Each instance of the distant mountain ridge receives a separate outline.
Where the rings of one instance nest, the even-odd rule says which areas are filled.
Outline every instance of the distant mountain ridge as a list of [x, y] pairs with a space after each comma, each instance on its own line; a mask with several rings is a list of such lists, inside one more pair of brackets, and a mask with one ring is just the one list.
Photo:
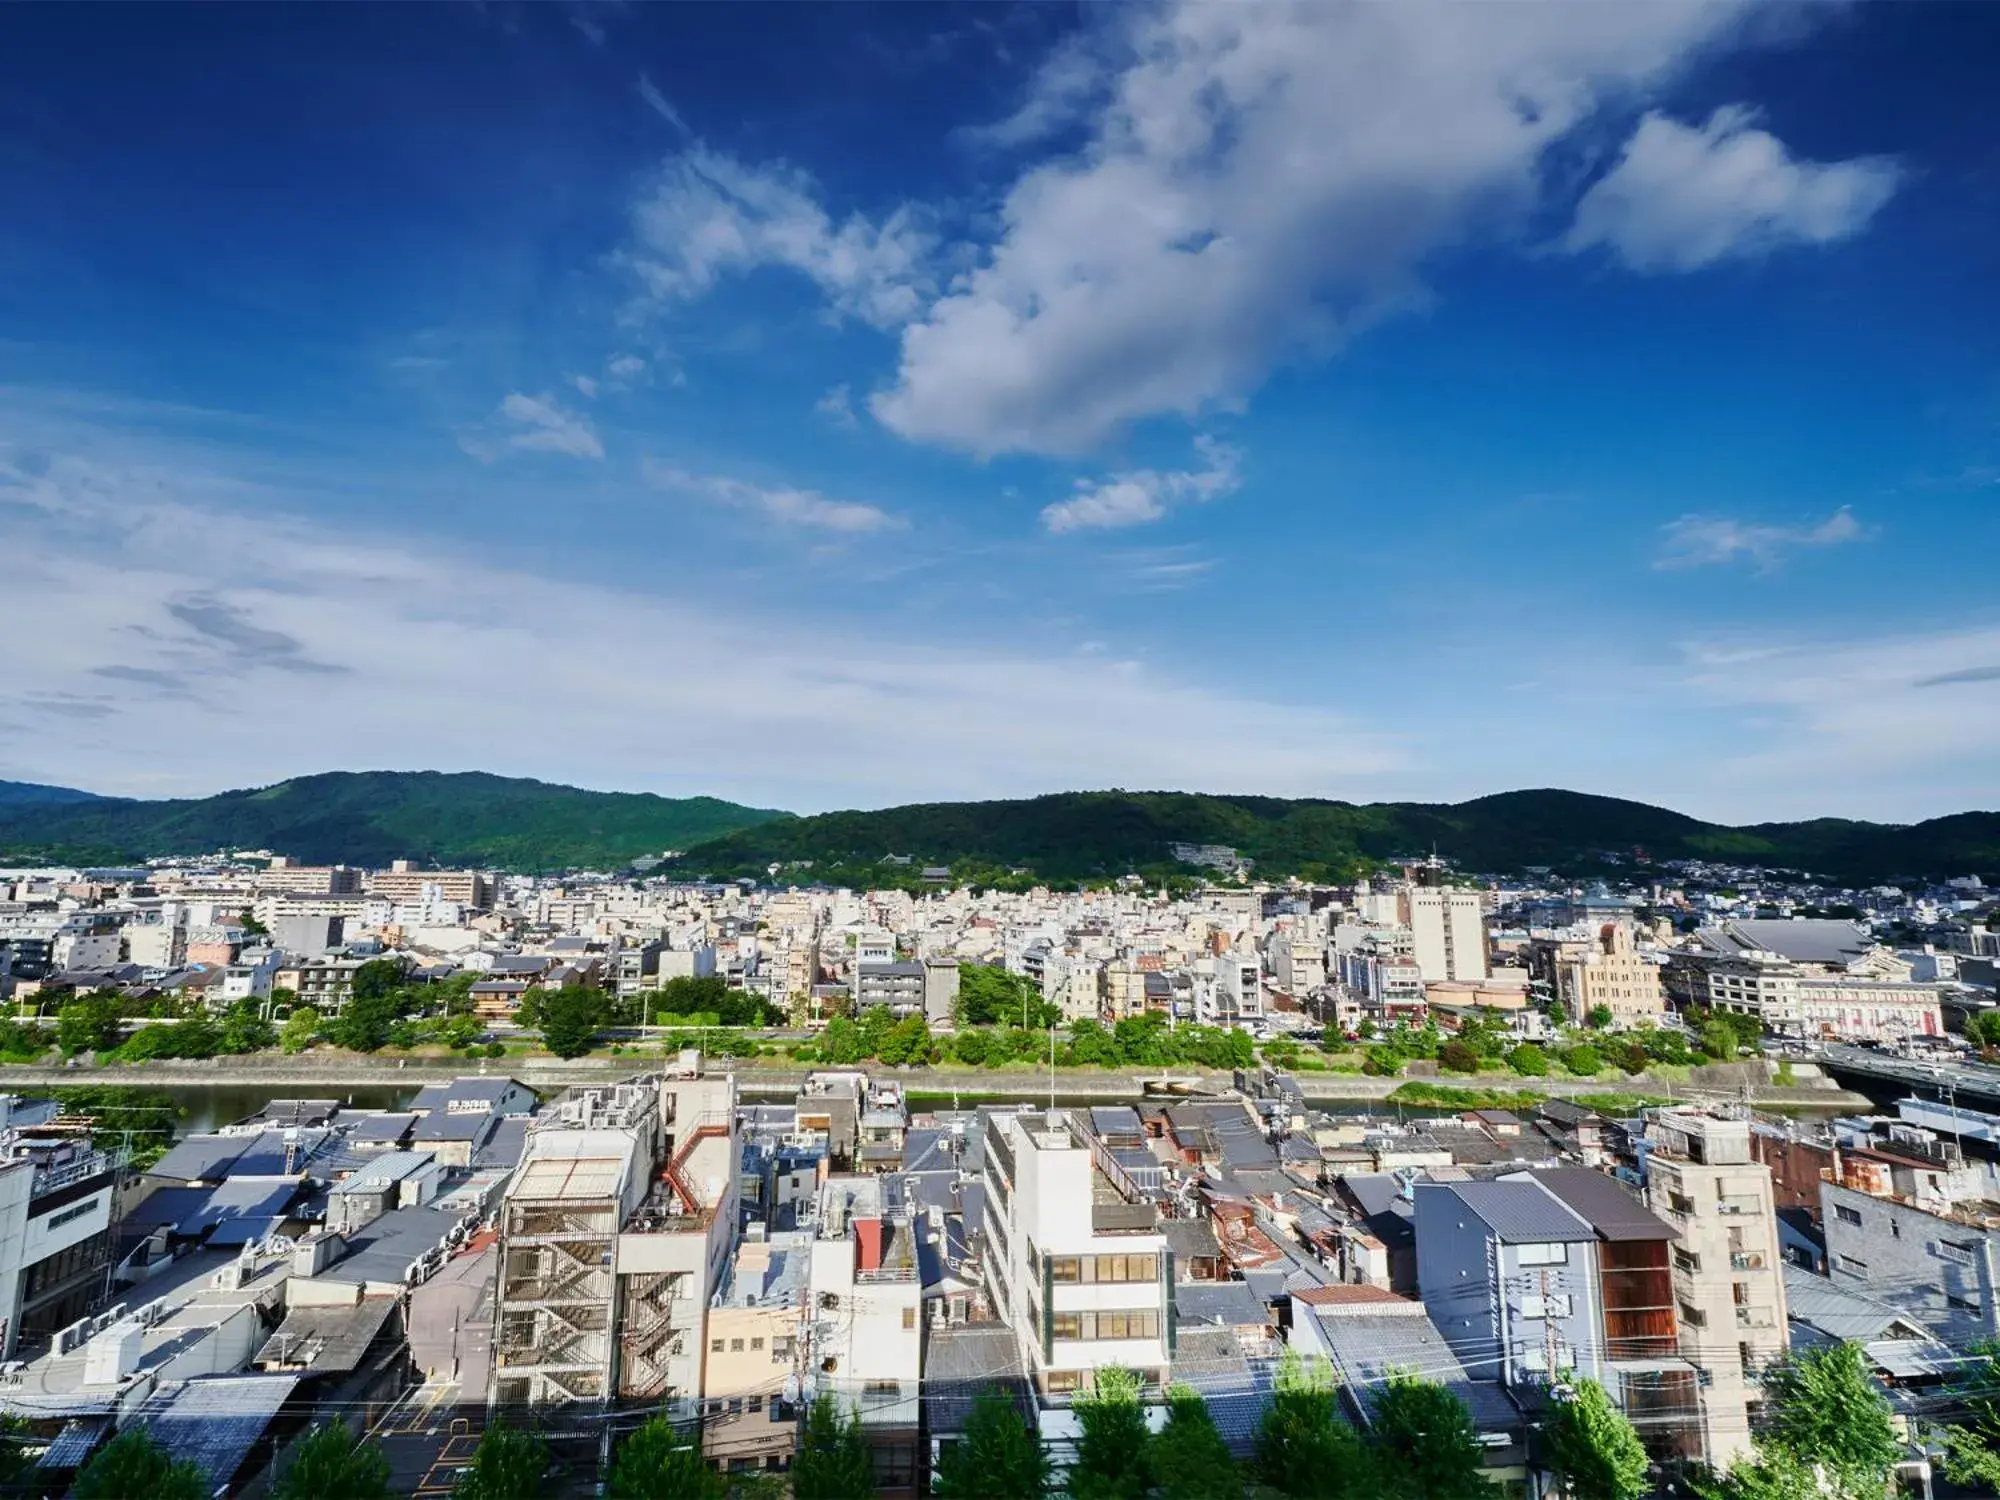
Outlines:
[[34, 805], [39, 806], [71, 804], [103, 800], [93, 793], [71, 788], [34, 783], [0, 780], [0, 810], [15, 806]]
[[837, 883], [857, 883], [888, 854], [910, 857], [911, 866], [890, 866], [890, 873], [938, 863], [998, 875], [1023, 867], [1053, 881], [1172, 869], [1171, 843], [1227, 844], [1255, 861], [1259, 874], [1347, 877], [1394, 859], [1436, 853], [1469, 870], [1504, 872], [1544, 866], [1572, 872], [1609, 867], [1608, 854], [1629, 865], [1639, 850], [1652, 860], [1694, 858], [1799, 869], [1853, 884], [2000, 872], [2000, 812], [1968, 812], [1904, 827], [1833, 819], [1728, 828], [1647, 804], [1553, 789], [1503, 792], [1456, 804], [1382, 803], [1125, 791], [1058, 794], [1014, 801], [924, 804], [867, 812], [840, 812], [765, 823], [689, 849], [674, 864], [684, 872], [759, 876], [771, 865], [811, 861], [811, 875]]
[[65, 803], [0, 801], [0, 858], [70, 863], [119, 863], [156, 855], [205, 853], [227, 848], [269, 849], [307, 862], [382, 865], [395, 858], [532, 871], [580, 867], [610, 868], [723, 835], [787, 813], [746, 807], [706, 796], [672, 800], [647, 793], [607, 793], [481, 773], [375, 771], [326, 773], [200, 799], [161, 800], [101, 799]]
[[1377, 803], [1165, 792], [1073, 792], [1007, 801], [938, 803], [802, 816], [711, 799], [603, 792], [479, 773], [377, 771], [313, 775], [202, 799], [146, 801], [0, 782], [0, 862], [122, 863], [150, 856], [260, 847], [307, 861], [382, 865], [395, 858], [532, 871], [616, 867], [675, 848], [684, 851], [668, 868], [686, 876], [763, 877], [772, 864], [795, 867], [789, 877], [849, 884], [917, 884], [924, 865], [948, 865], [960, 876], [1087, 880], [1131, 872], [1172, 873], [1172, 843], [1228, 845], [1254, 861], [1259, 874], [1338, 878], [1433, 851], [1467, 869], [1508, 873], [1542, 865], [1575, 875], [1613, 867], [1608, 860], [1697, 858], [1798, 869], [1855, 885], [1971, 874], [2000, 881], [2000, 811], [1965, 812], [1905, 826], [1834, 819], [1728, 827], [1638, 802], [1553, 789], [1511, 791], [1455, 804]]

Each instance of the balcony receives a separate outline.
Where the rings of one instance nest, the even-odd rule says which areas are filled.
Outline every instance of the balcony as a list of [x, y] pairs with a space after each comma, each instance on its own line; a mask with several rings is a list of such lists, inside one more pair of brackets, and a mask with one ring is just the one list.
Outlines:
[[1730, 1255], [1730, 1264], [1733, 1271], [1760, 1271], [1765, 1269], [1765, 1259], [1762, 1254], [1751, 1252], [1735, 1252]]
[[1771, 1315], [1762, 1309], [1739, 1307], [1736, 1310], [1736, 1322], [1739, 1328], [1763, 1330], [1771, 1329], [1774, 1325]]

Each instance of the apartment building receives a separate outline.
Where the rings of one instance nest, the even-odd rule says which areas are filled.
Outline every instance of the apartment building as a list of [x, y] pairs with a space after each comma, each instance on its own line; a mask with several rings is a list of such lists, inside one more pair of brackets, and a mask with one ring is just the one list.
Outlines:
[[1091, 1386], [1097, 1370], [1114, 1365], [1133, 1369], [1152, 1385], [1163, 1384], [1173, 1356], [1172, 1259], [1156, 1210], [1079, 1113], [990, 1115], [983, 1150], [985, 1220], [983, 1262], [990, 1299], [998, 1316], [1014, 1329], [1023, 1368], [1040, 1397], [1059, 1399]]
[[259, 892], [290, 892], [308, 895], [351, 895], [361, 893], [363, 876], [359, 869], [343, 866], [311, 866], [298, 864], [285, 856], [273, 857], [268, 869], [253, 878], [253, 887]]
[[366, 879], [367, 890], [370, 895], [393, 904], [411, 903], [427, 900], [426, 886], [435, 886], [435, 893], [428, 898], [484, 911], [493, 905], [494, 885], [485, 872], [461, 870], [423, 870], [410, 860], [395, 860], [388, 871], [373, 872]]
[[1298, 997], [1310, 994], [1323, 986], [1327, 979], [1326, 944], [1317, 934], [1294, 929], [1276, 934], [1270, 939], [1269, 948], [1273, 978], [1276, 988], [1287, 995]]
[[691, 1421], [698, 1411], [707, 1307], [735, 1242], [740, 1143], [735, 1120], [733, 1075], [703, 1075], [698, 1054], [686, 1053], [659, 1078], [577, 1091], [538, 1115], [503, 1203], [491, 1402], [501, 1406], [599, 1406], [616, 1398], [648, 1401]]
[[1710, 1006], [1758, 1015], [1768, 1032], [1814, 1039], [1891, 1040], [1944, 1034], [1939, 1002], [1945, 986], [1914, 980], [1912, 965], [1844, 920], [1731, 920], [1697, 931], [1693, 947], [1670, 960], [1666, 980], [1669, 993], [1680, 1003]]
[[1600, 926], [1588, 939], [1532, 939], [1528, 949], [1530, 976], [1547, 985], [1572, 1021], [1582, 1024], [1600, 1007], [1610, 1012], [1614, 1029], [1656, 1024], [1667, 1008], [1658, 966], [1638, 952], [1630, 925], [1611, 921]]
[[702, 1380], [702, 1449], [705, 1460], [730, 1473], [787, 1468], [796, 1449], [796, 1399], [806, 1352], [801, 1334], [810, 1296], [811, 1234], [800, 1231], [743, 1243], [729, 1264], [709, 1308]]
[[1723, 1471], [1748, 1452], [1761, 1397], [1760, 1372], [1788, 1351], [1789, 1333], [1771, 1172], [1752, 1155], [1750, 1121], [1684, 1108], [1654, 1111], [1648, 1118], [1644, 1156], [1647, 1205], [1678, 1231], [1671, 1261], [1682, 1352], [1700, 1373], [1704, 1445], [1709, 1465]]
[[913, 961], [858, 962], [855, 968], [852, 990], [857, 1014], [875, 1006], [885, 1006], [898, 1018], [925, 1013], [926, 964]]
[[949, 1026], [953, 1020], [960, 983], [959, 963], [956, 959], [944, 956], [926, 956], [921, 963], [923, 974], [922, 995], [923, 1011], [927, 1022], [931, 1027]]
[[820, 1188], [817, 1235], [811, 1246], [810, 1293], [805, 1325], [808, 1347], [805, 1367], [815, 1393], [827, 1393], [857, 1415], [873, 1466], [875, 1493], [889, 1497], [915, 1496], [919, 1479], [923, 1291], [916, 1231], [910, 1213], [892, 1200], [890, 1184], [880, 1177], [830, 1177]]
[[1485, 916], [1480, 892], [1461, 888], [1405, 885], [1397, 892], [1397, 920], [1412, 934], [1412, 954], [1427, 980], [1486, 980], [1490, 973]]
[[45, 1338], [88, 1314], [103, 1300], [115, 1258], [116, 1199], [126, 1160], [125, 1152], [100, 1150], [90, 1137], [52, 1126], [12, 1132], [0, 1168], [0, 1356], [11, 1357], [20, 1341]]

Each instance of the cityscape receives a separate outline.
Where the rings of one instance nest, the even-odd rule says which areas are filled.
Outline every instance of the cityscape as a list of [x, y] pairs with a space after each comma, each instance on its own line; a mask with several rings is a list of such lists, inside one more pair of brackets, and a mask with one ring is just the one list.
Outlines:
[[0, 1500], [2000, 1500], [2000, 317], [2000, 3], [1784, 0], [477, 0], [461, 5], [20, 0], [0, 8]]
[[[2000, 896], [1975, 877], [1852, 890], [1752, 867], [1675, 860], [1586, 885], [1460, 870], [1429, 855], [1342, 885], [1256, 880], [1230, 848], [1183, 846], [1200, 879], [1006, 891], [951, 884], [940, 866], [922, 891], [684, 880], [658, 874], [308, 865], [262, 849], [107, 867], [0, 870], [0, 965], [9, 1074], [0, 1185], [1, 1407], [29, 1484], [81, 1493], [133, 1432], [211, 1493], [280, 1493], [333, 1422], [345, 1462], [408, 1494], [477, 1494], [481, 1466], [526, 1465], [538, 1493], [927, 1493], [1090, 1492], [1097, 1465], [1171, 1495], [1393, 1493], [1436, 1464], [1453, 1494], [1624, 1494], [1760, 1482], [1819, 1461], [1789, 1436], [1837, 1382], [1874, 1432], [1865, 1482], [1975, 1493], [1995, 1451], [1985, 1415], [2000, 1225]], [[1456, 1432], [1451, 1455], [1410, 1451], [1406, 1423]]]

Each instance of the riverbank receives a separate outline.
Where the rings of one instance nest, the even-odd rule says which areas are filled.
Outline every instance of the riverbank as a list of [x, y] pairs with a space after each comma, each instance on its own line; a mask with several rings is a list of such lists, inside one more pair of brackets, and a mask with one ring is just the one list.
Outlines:
[[[384, 1058], [361, 1054], [311, 1053], [294, 1055], [256, 1054], [197, 1062], [152, 1061], [138, 1066], [0, 1066], [0, 1089], [26, 1089], [103, 1084], [180, 1089], [208, 1087], [269, 1089], [274, 1094], [324, 1096], [352, 1088], [414, 1087], [464, 1076], [508, 1076], [544, 1094], [579, 1085], [607, 1083], [659, 1067], [658, 1058], [592, 1056], [566, 1061], [552, 1056], [519, 1054], [498, 1058]], [[1144, 1091], [1144, 1079], [1159, 1075], [1131, 1070], [1058, 1069], [1052, 1083], [1048, 1071], [926, 1067], [894, 1070], [863, 1064], [898, 1081], [911, 1094], [999, 1098], [1069, 1102], [1135, 1098]], [[1744, 1082], [1655, 1079], [1642, 1075], [1612, 1083], [1591, 1079], [1511, 1080], [1507, 1089], [1560, 1098], [1619, 1093], [1671, 1100], [1744, 1098]], [[1751, 1083], [1747, 1095], [1755, 1107], [1782, 1111], [1849, 1112], [1874, 1108], [1865, 1096], [1825, 1087], [1783, 1087]], [[1301, 1073], [1294, 1076], [1305, 1100], [1316, 1103], [1381, 1103], [1409, 1080], [1358, 1075]], [[734, 1066], [741, 1093], [753, 1097], [788, 1097], [814, 1065], [783, 1066], [761, 1058], [753, 1065]], [[1171, 1075], [1205, 1092], [1221, 1092], [1234, 1081], [1228, 1073], [1174, 1070]], [[1490, 1080], [1444, 1078], [1428, 1081], [1477, 1089]]]

